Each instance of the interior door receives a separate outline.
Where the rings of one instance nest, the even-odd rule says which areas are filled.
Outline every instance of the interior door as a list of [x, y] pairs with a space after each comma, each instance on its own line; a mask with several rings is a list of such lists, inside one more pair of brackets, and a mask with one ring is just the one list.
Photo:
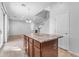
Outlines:
[[59, 39], [58, 44], [59, 47], [65, 49], [69, 50], [67, 49], [69, 49], [69, 18], [68, 14], [62, 14], [64, 15], [60, 15], [56, 17], [56, 33], [58, 33], [64, 36], [64, 37]]
[[0, 49], [2, 47], [4, 39], [4, 23], [3, 16], [3, 12], [0, 6]]

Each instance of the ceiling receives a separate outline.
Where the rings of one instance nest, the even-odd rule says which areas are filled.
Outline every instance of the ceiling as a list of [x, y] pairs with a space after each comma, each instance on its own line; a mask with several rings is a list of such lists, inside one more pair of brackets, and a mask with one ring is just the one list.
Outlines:
[[27, 18], [28, 17], [33, 17], [39, 13], [43, 10], [51, 6], [52, 5], [56, 4], [56, 2], [4, 2], [4, 6], [10, 19], [12, 19], [19, 20], [17, 19], [22, 20], [23, 20]]
[[[50, 16], [55, 15], [53, 16], [57, 15], [55, 16], [62, 14], [67, 13], [67, 7], [65, 3], [51, 2], [4, 2], [3, 4], [4, 8], [6, 11], [9, 18], [9, 19], [14, 21], [15, 20], [20, 21], [24, 21], [25, 22], [27, 20], [32, 20], [32, 22], [38, 26], [44, 24], [47, 19], [48, 21], [49, 15], [50, 17], [49, 13], [53, 14]], [[50, 12], [51, 11], [53, 12]]]

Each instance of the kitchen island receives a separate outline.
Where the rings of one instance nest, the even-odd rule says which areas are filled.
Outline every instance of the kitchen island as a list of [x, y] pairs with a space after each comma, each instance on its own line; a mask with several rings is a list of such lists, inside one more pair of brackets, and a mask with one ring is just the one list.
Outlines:
[[27, 55], [28, 53], [28, 56], [33, 57], [57, 57], [58, 55], [58, 38], [60, 38], [60, 36], [55, 34], [55, 35], [46, 34], [40, 33], [33, 33], [29, 35], [27, 35], [23, 36], [25, 37], [24, 41], [25, 51]]

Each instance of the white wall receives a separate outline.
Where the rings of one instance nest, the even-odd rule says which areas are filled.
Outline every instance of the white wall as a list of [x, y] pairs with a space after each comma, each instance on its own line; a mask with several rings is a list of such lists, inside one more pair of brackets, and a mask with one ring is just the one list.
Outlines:
[[54, 13], [53, 15], [53, 10], [51, 8], [50, 13], [49, 24], [49, 34], [54, 34], [56, 31], [56, 19]]
[[43, 33], [48, 33], [49, 35], [49, 21], [48, 19], [42, 27], [41, 26], [40, 32]]
[[0, 48], [3, 44], [3, 40], [4, 38], [3, 35], [4, 37], [3, 26], [3, 13], [0, 5], [0, 30], [2, 33], [0, 35]]
[[73, 51], [79, 52], [79, 2], [76, 2], [72, 3], [68, 3], [68, 5], [70, 9], [70, 49]]
[[[50, 10], [50, 23], [48, 24], [50, 24], [49, 28], [50, 32], [50, 34], [52, 34], [56, 33], [64, 36], [64, 37], [59, 39], [58, 42], [58, 46], [61, 48], [69, 50], [69, 10], [67, 5], [65, 4], [67, 3], [59, 3], [59, 4], [52, 6], [52, 8]], [[67, 33], [67, 34], [66, 35], [66, 33]]]
[[[65, 46], [65, 44], [64, 43], [66, 43], [66, 45], [69, 45], [69, 50], [72, 50], [72, 51], [79, 52], [79, 3], [78, 2], [73, 2], [73, 3], [65, 3], [65, 5], [59, 5], [57, 6], [57, 5], [51, 9], [51, 11], [52, 13], [50, 13], [49, 29], [50, 31], [49, 32], [52, 34], [53, 33], [56, 31], [58, 33], [57, 31], [59, 31], [59, 33], [64, 33], [67, 32], [69, 34], [69, 38], [65, 38], [66, 40], [60, 42], [64, 42], [62, 45]], [[68, 20], [70, 22], [68, 23], [70, 25], [64, 26], [65, 23], [66, 23], [66, 20]], [[45, 29], [43, 31], [46, 31], [47, 32], [46, 29], [48, 29], [48, 27], [45, 27]], [[69, 30], [68, 31], [66, 30], [68, 26], [69, 27]], [[57, 28], [55, 26], [57, 26], [58, 23], [58, 27]], [[67, 39], [69, 39], [69, 41], [67, 41]], [[59, 20], [63, 19], [62, 21]], [[61, 23], [63, 24], [60, 26]], [[65, 9], [65, 8], [68, 8], [68, 9]], [[60, 29], [58, 29], [60, 27]], [[60, 23], [60, 22], [62, 22]], [[71, 31], [69, 32], [69, 31]], [[64, 38], [62, 40], [64, 39]], [[64, 21], [63, 20], [64, 20]], [[63, 26], [64, 26], [64, 27]], [[65, 28], [66, 27], [66, 28]], [[67, 41], [67, 42], [66, 41]]]
[[[66, 5], [64, 4], [66, 3], [58, 3], [60, 4], [56, 4], [49, 7], [50, 15], [49, 20], [48, 18], [48, 23], [45, 23], [43, 27], [42, 28], [42, 29], [45, 28], [42, 32], [44, 31], [45, 33], [45, 31], [49, 33], [49, 34], [53, 34], [56, 33], [56, 28], [57, 30], [56, 25], [57, 21], [61, 20], [62, 17], [62, 19], [67, 18], [67, 19], [69, 18], [65, 15], [68, 15], [68, 10]], [[62, 22], [63, 24], [65, 23], [63, 22]]]
[[[60, 47], [65, 49], [69, 49], [69, 10], [67, 5], [64, 3], [61, 3], [57, 4], [53, 6], [50, 7], [50, 15], [49, 22], [43, 25], [45, 26], [42, 27], [43, 31], [42, 32], [50, 34], [54, 34], [57, 33], [64, 36], [62, 39], [59, 39], [59, 44], [58, 42], [59, 46]], [[64, 33], [68, 33], [68, 34], [66, 34]]]
[[64, 37], [59, 39], [59, 47], [61, 47], [61, 48], [69, 50], [69, 40], [70, 42], [69, 35], [70, 35], [69, 30], [69, 14], [67, 13], [65, 13], [56, 17], [56, 33], [60, 33], [59, 34], [64, 36]]
[[9, 35], [18, 35], [23, 34], [27, 34], [31, 33], [31, 25], [26, 23], [27, 22], [20, 21], [10, 20], [9, 23]]
[[[63, 19], [63, 21], [65, 17], [65, 20], [69, 18], [67, 17], [68, 15], [68, 8], [65, 3], [60, 3], [58, 4], [57, 4], [51, 7], [50, 12], [50, 29], [49, 27], [50, 31], [51, 35], [52, 34], [57, 32], [57, 26], [56, 28], [57, 22], [57, 21], [61, 21], [64, 25], [64, 22], [60, 20]], [[60, 25], [60, 24], [59, 23], [59, 25]], [[63, 28], [63, 30], [64, 30], [64, 29]]]

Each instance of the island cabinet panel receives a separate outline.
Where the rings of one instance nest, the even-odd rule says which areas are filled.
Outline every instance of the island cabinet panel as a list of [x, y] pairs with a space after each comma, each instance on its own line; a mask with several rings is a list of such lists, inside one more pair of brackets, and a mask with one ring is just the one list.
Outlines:
[[41, 43], [35, 40], [34, 41], [34, 46], [40, 48], [41, 46], [40, 45]]
[[28, 50], [27, 48], [28, 52], [28, 55], [31, 57], [33, 57], [34, 54], [33, 53], [34, 48], [33, 45], [34, 47], [33, 39], [29, 37], [28, 38]]
[[46, 42], [42, 44], [42, 50], [41, 48], [42, 52], [42, 56], [47, 57], [57, 57], [58, 55], [58, 44], [55, 44], [59, 41], [55, 40], [53, 41]]
[[29, 38], [29, 42], [32, 43], [33, 43], [33, 39], [28, 37]]
[[29, 43], [29, 51], [28, 49], [29, 56], [31, 56], [32, 58], [33, 54], [33, 47], [31, 43]]
[[41, 56], [40, 53], [40, 49], [34, 46], [34, 57], [40, 57]]
[[25, 36], [28, 38], [24, 40], [28, 42], [25, 42], [29, 44], [25, 44], [25, 49], [26, 47], [28, 48], [24, 50], [26, 51], [26, 55], [27, 53], [29, 57], [57, 57], [58, 55], [58, 38], [56, 38], [52, 40], [44, 42], [40, 42], [35, 39], [28, 36]]
[[28, 37], [24, 35], [24, 47], [26, 48], [24, 48], [26, 53], [28, 53]]

